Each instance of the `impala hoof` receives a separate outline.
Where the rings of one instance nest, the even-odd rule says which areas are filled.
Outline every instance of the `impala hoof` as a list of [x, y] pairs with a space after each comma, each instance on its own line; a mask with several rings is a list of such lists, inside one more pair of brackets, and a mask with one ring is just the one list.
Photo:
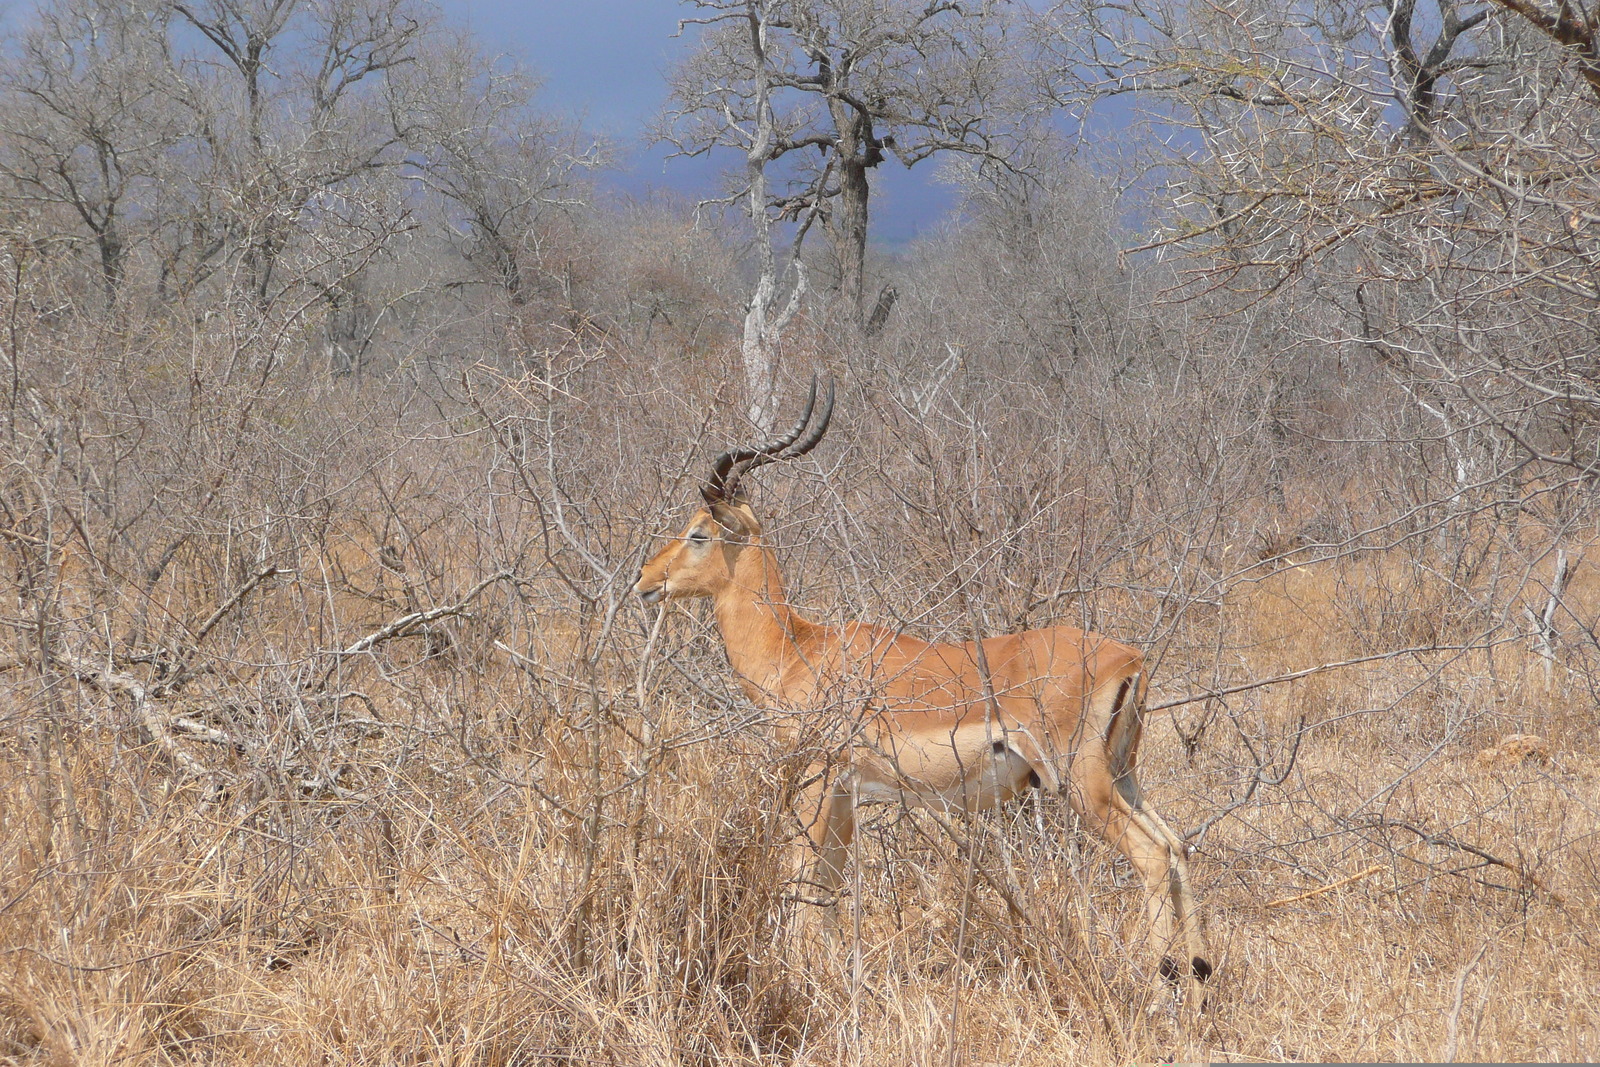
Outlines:
[[[1177, 960], [1169, 956], [1165, 956], [1160, 960], [1159, 971], [1162, 978], [1173, 983], [1178, 983], [1182, 976], [1181, 966]], [[1210, 978], [1214, 970], [1211, 964], [1205, 958], [1196, 956], [1191, 959], [1191, 973], [1198, 981], [1205, 982]]]

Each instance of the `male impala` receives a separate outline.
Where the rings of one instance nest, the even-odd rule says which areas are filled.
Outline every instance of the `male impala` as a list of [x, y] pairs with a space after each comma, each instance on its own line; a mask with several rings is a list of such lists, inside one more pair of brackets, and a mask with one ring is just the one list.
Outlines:
[[819, 760], [801, 803], [810, 841], [799, 844], [801, 877], [831, 896], [837, 891], [861, 799], [973, 810], [1004, 804], [1031, 786], [1064, 795], [1078, 813], [1135, 866], [1145, 880], [1153, 942], [1164, 953], [1181, 936], [1188, 952], [1186, 965], [1164, 956], [1160, 972], [1173, 981], [1186, 972], [1195, 983], [1212, 973], [1188, 884], [1185, 844], [1142, 799], [1134, 768], [1147, 686], [1140, 652], [1103, 636], [1064, 626], [992, 637], [979, 642], [936, 644], [860, 622], [831, 627], [810, 622], [788, 605], [772, 551], [740, 486], [741, 477], [760, 465], [805, 454], [822, 439], [835, 401], [832, 381], [819, 417], [802, 441], [818, 396], [814, 378], [804, 413], [789, 433], [763, 445], [723, 453], [702, 493], [705, 505], [674, 540], [645, 563], [635, 589], [648, 604], [679, 597], [710, 597], [730, 664], [753, 701], [800, 713], [840, 707], [853, 714], [849, 735], [835, 754], [835, 774]]

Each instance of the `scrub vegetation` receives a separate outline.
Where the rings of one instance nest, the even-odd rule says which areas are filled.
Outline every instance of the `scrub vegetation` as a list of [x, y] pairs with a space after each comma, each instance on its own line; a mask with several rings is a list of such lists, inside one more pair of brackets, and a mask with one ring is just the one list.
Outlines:
[[[826, 247], [794, 240], [808, 213], [823, 227], [834, 189], [773, 155], [764, 201], [721, 217], [667, 197], [626, 202], [591, 185], [605, 149], [535, 107], [534, 81], [410, 0], [133, 5], [53, 0], [20, 21], [0, 78], [0, 1062], [30, 1065], [215, 1063], [1036, 1064], [1170, 1060], [1593, 1060], [1600, 1056], [1600, 548], [1595, 506], [1600, 420], [1600, 247], [1593, 20], [1542, 24], [1536, 4], [1356, 4], [1155, 6], [985, 7], [927, 51], [1011, 48], [1006, 140], [960, 173], [963, 209], [933, 234], [890, 256], [835, 228]], [[839, 383], [831, 430], [815, 450], [745, 479], [796, 606], [816, 621], [864, 620], [937, 641], [1073, 624], [1146, 650], [1152, 679], [1139, 774], [1149, 797], [1184, 840], [1215, 970], [1202, 1012], [1153, 975], [1141, 880], [1054, 796], [970, 816], [865, 806], [839, 899], [842, 945], [811, 939], [785, 861], [808, 764], [778, 739], [835, 710], [765, 706], [737, 686], [708, 611], [634, 596], [640, 564], [693, 512], [713, 456], [783, 420], [818, 371]], [[687, 7], [768, 20], [836, 59], [866, 0]], [[770, 80], [772, 133], [784, 137], [783, 80], [806, 67], [743, 68], [716, 24], [727, 63], [684, 66]], [[825, 127], [859, 154], [901, 115], [884, 95], [862, 128]], [[1100, 114], [1123, 105], [1115, 138], [1096, 138]]]

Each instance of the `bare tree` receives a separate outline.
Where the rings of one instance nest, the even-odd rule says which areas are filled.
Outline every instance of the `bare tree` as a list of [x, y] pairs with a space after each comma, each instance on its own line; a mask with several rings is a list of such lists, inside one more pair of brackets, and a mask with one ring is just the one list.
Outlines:
[[[802, 231], [812, 218], [822, 222], [832, 247], [838, 294], [851, 319], [864, 319], [864, 278], [872, 171], [892, 156], [908, 167], [944, 152], [967, 155], [997, 166], [1018, 166], [1025, 124], [1010, 8], [1005, 3], [926, 3], [907, 0], [692, 0], [698, 13], [682, 23], [704, 27], [695, 52], [674, 74], [664, 135], [685, 154], [698, 155], [729, 147], [742, 153], [747, 163], [731, 198], [776, 223], [796, 223]], [[746, 329], [759, 329], [765, 310]], [[758, 238], [769, 234], [758, 220]]]
[[527, 110], [532, 81], [480, 72], [490, 65], [423, 0], [188, 0], [123, 6], [94, 0], [57, 0], [42, 6], [0, 75], [0, 169], [17, 201], [43, 209], [30, 237], [86, 245], [94, 250], [99, 284], [113, 302], [135, 264], [154, 274], [157, 303], [203, 299], [202, 288], [220, 276], [261, 311], [281, 302], [297, 315], [325, 300], [334, 318], [351, 314], [350, 280], [392, 236], [411, 226], [414, 202], [401, 183], [406, 169], [455, 196], [481, 249], [507, 281], [509, 242], [521, 239], [530, 205], [549, 202], [575, 165], [590, 159], [573, 134]]
[[521, 68], [485, 57], [471, 40], [463, 36], [421, 58], [430, 91], [417, 132], [412, 137], [406, 172], [441, 199], [447, 219], [441, 230], [483, 280], [503, 291], [513, 307], [521, 308], [531, 300], [537, 281], [528, 274], [544, 268], [538, 252], [548, 213], [578, 206], [584, 199], [580, 173], [601, 163], [600, 146], [571, 124], [533, 110], [529, 104], [539, 84]]
[[183, 56], [191, 97], [209, 139], [214, 181], [229, 191], [221, 224], [241, 259], [247, 290], [263, 305], [273, 297], [277, 261], [291, 242], [312, 199], [372, 172], [399, 166], [423, 88], [407, 77], [437, 18], [432, 10], [410, 0], [334, 0], [322, 4], [291, 0], [179, 0], [172, 10], [196, 32], [200, 42]]
[[[774, 5], [750, 3], [724, 31], [748, 36], [749, 56], [755, 68], [749, 84], [748, 118], [752, 126], [745, 150], [745, 190], [732, 199], [743, 199], [753, 226], [757, 259], [757, 275], [744, 318], [741, 351], [751, 421], [761, 428], [770, 428], [776, 400], [774, 346], [798, 311], [807, 289], [805, 266], [800, 256], [802, 241], [821, 208], [821, 198], [814, 199], [801, 219], [788, 203], [779, 212], [779, 219], [796, 223], [792, 242], [781, 272], [773, 246], [774, 219], [770, 213], [769, 164], [786, 153], [772, 96], [781, 83], [769, 46], [774, 26]], [[779, 310], [780, 287], [787, 286], [788, 296]]]
[[1180, 19], [1177, 6], [1076, 3], [1056, 7], [1051, 28], [1068, 97], [1083, 107], [1118, 94], [1134, 97], [1174, 151], [1163, 160], [1170, 178], [1160, 230], [1136, 249], [1184, 255], [1181, 294], [1227, 293], [1239, 308], [1292, 291], [1322, 308], [1313, 330], [1376, 362], [1443, 442], [1460, 487], [1480, 483], [1533, 458], [1589, 471], [1595, 464], [1595, 377], [1561, 339], [1600, 336], [1600, 244], [1593, 205], [1600, 194], [1600, 113], [1587, 86], [1564, 75], [1565, 55], [1548, 44], [1553, 31], [1530, 14], [1521, 24], [1488, 5], [1441, 0], [1424, 11], [1414, 0], [1355, 3], [1327, 0], [1290, 17], [1268, 4]]
[[160, 159], [182, 136], [166, 102], [177, 81], [166, 50], [166, 11], [161, 4], [127, 4], [88, 0], [66, 0], [43, 8], [0, 71], [0, 169], [20, 201], [64, 209], [62, 237], [73, 242], [86, 237], [95, 254], [99, 277], [108, 304], [117, 302], [137, 224], [131, 218], [160, 168]]

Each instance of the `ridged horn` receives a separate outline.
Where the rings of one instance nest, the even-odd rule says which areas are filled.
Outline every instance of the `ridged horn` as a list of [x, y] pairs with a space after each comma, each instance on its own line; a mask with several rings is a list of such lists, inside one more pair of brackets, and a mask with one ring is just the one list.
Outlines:
[[818, 444], [828, 428], [835, 399], [835, 386], [832, 378], [828, 378], [826, 395], [820, 416], [802, 440], [816, 407], [819, 379], [813, 375], [805, 406], [797, 421], [787, 433], [760, 445], [730, 450], [719, 455], [714, 463], [712, 476], [701, 492], [708, 504], [734, 499], [738, 493], [740, 480], [745, 473], [765, 464], [804, 455]]

